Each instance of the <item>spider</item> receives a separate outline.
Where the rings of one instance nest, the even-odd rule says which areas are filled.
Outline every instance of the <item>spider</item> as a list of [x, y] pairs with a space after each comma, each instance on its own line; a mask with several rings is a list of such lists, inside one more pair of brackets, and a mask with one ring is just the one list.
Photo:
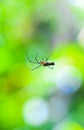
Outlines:
[[49, 57], [46, 58], [44, 62], [44, 60], [40, 61], [38, 61], [37, 56], [36, 54], [35, 60], [37, 61], [33, 61], [30, 59], [29, 58], [27, 54], [27, 58], [29, 62], [34, 64], [38, 64], [39, 65], [35, 67], [31, 70], [34, 70], [40, 67], [41, 66], [46, 67], [50, 67], [48, 68], [54, 69], [49, 66], [54, 66], [56, 64], [53, 62], [48, 62], [48, 60], [50, 56], [49, 54]]

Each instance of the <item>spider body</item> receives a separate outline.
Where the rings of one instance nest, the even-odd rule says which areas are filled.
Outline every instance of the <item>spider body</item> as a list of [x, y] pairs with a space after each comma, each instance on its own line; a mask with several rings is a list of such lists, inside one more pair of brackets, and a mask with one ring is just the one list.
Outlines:
[[50, 67], [55, 65], [55, 63], [53, 62], [47, 62], [49, 58], [49, 57], [44, 60], [46, 61], [43, 61], [43, 60], [39, 62], [37, 58], [37, 54], [35, 58], [36, 61], [31, 61], [28, 56], [27, 54], [27, 57], [29, 61], [30, 62], [34, 64], [38, 64], [39, 65], [32, 69], [33, 70], [34, 70], [40, 67], [41, 66], [46, 67], [46, 66], [52, 69], [54, 69]]
[[56, 64], [53, 62], [40, 62], [41, 65], [46, 66], [52, 66]]

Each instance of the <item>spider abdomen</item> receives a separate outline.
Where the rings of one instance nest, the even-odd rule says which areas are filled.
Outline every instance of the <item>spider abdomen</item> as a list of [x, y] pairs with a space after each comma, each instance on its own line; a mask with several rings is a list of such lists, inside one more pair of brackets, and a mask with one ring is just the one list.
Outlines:
[[56, 64], [53, 62], [46, 62], [42, 65], [45, 66], [51, 66]]

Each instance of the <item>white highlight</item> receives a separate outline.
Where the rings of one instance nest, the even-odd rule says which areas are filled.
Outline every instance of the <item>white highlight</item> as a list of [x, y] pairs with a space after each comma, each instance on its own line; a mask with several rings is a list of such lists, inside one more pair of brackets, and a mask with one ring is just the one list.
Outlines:
[[70, 0], [70, 3], [74, 6], [78, 7], [84, 10], [84, 0]]
[[63, 91], [67, 93], [73, 93], [79, 89], [82, 83], [83, 79], [82, 80], [82, 75], [79, 69], [74, 66], [71, 66], [67, 65], [65, 66], [64, 66], [58, 69], [57, 73], [56, 74], [56, 83], [57, 87], [61, 89]]
[[36, 99], [32, 99], [24, 104], [23, 111], [23, 115], [24, 121], [28, 124], [35, 126], [37, 126], [41, 125], [47, 121], [49, 116], [49, 110], [48, 103], [44, 100], [40, 98], [34, 98]]

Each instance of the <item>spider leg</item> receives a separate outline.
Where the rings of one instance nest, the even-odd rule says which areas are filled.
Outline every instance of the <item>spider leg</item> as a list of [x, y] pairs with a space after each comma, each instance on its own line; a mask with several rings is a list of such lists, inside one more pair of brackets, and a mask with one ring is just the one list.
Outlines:
[[35, 59], [36, 60], [38, 64], [40, 64], [37, 58], [38, 54], [37, 52]]
[[45, 60], [42, 56], [42, 61], [46, 61]]
[[46, 61], [49, 61], [47, 60], [51, 57], [50, 56], [46, 58]]
[[53, 68], [49, 66], [47, 66], [51, 69], [55, 69]]
[[40, 67], [42, 65], [40, 65], [36, 66], [36, 67], [32, 69], [32, 71]]
[[45, 61], [47, 62], [48, 58], [45, 57]]
[[48, 57], [47, 56], [46, 60], [47, 62], [53, 52], [53, 50], [52, 50]]
[[27, 52], [26, 54], [27, 58], [29, 62], [37, 64], [37, 62], [35, 62], [29, 59]]

